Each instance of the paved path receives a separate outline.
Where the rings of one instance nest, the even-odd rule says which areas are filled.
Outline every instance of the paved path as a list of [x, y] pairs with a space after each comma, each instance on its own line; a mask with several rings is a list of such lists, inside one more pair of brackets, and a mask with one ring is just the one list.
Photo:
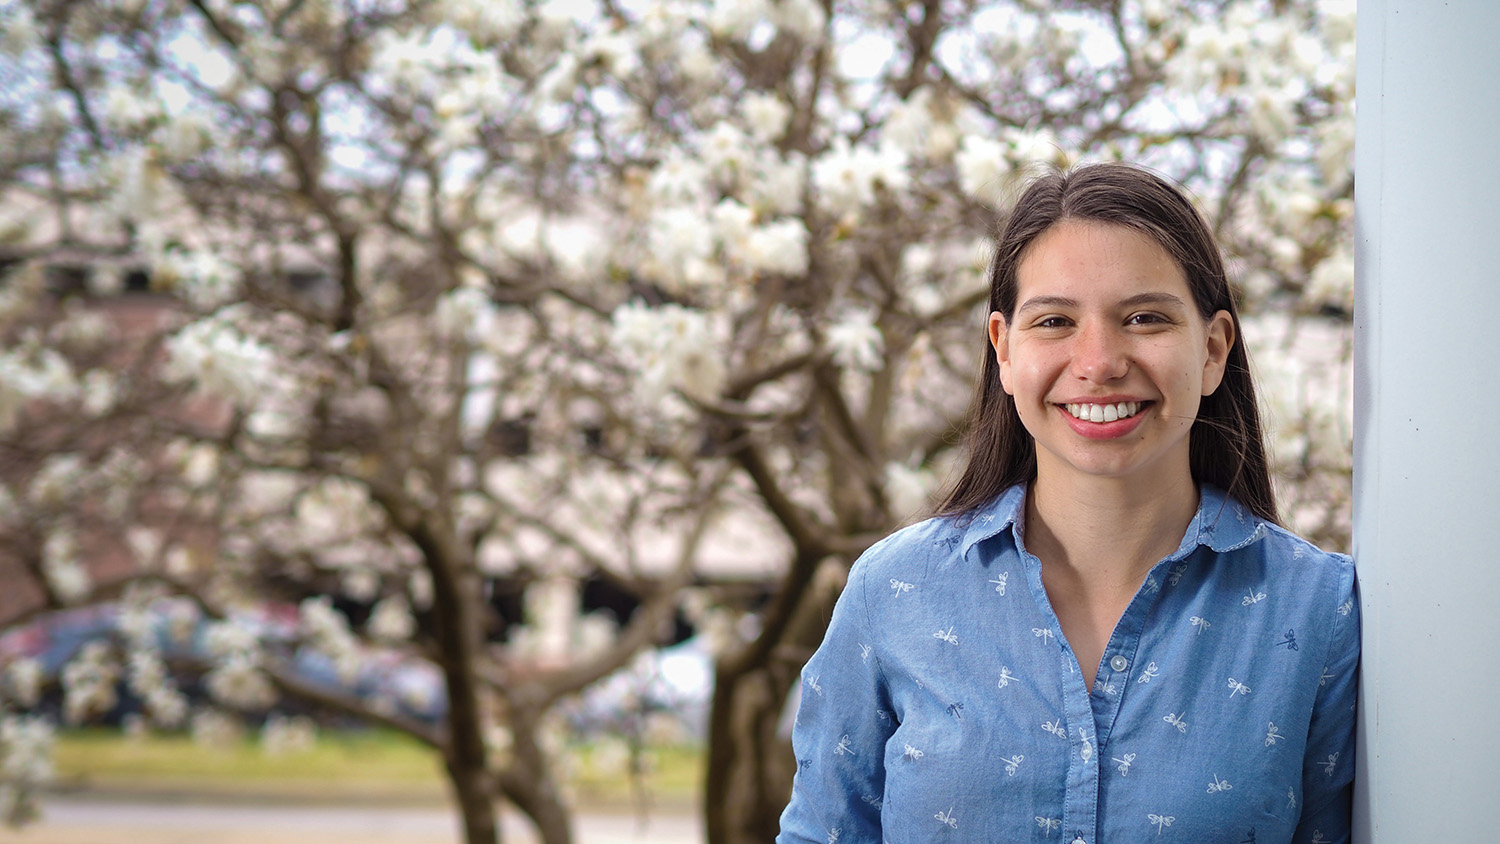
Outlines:
[[[130, 802], [54, 796], [45, 803], [44, 820], [17, 833], [0, 828], [0, 841], [15, 841], [24, 844], [342, 844], [461, 844], [454, 812], [438, 808], [247, 806]], [[698, 817], [675, 815], [652, 815], [643, 827], [635, 817], [626, 815], [585, 815], [577, 817], [575, 831], [577, 844], [702, 844], [704, 838]], [[503, 819], [504, 844], [534, 844], [535, 840], [521, 816], [506, 814]]]

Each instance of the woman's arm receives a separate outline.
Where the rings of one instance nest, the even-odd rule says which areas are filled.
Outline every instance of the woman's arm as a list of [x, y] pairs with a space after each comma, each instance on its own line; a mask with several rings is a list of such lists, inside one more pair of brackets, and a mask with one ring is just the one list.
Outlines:
[[793, 733], [793, 746], [798, 765], [791, 800], [781, 817], [781, 831], [776, 844], [881, 844], [880, 806], [883, 799], [885, 746], [897, 724], [881, 668], [879, 644], [872, 633], [865, 590], [872, 564], [864, 558], [851, 569], [850, 578], [835, 607], [824, 641], [802, 671], [801, 700]]
[[1303, 810], [1293, 840], [1297, 844], [1346, 844], [1350, 836], [1354, 766], [1354, 737], [1357, 672], [1360, 647], [1360, 616], [1352, 565], [1346, 574], [1338, 607], [1334, 611], [1334, 628], [1310, 725], [1303, 771]]

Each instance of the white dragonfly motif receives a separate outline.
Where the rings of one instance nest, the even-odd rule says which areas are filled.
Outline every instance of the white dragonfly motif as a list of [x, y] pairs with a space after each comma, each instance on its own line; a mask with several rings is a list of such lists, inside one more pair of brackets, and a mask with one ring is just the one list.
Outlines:
[[1268, 722], [1268, 726], [1265, 741], [1265, 746], [1269, 747], [1277, 744], [1279, 740], [1286, 737], [1279, 732], [1279, 728], [1272, 722]]
[[1254, 588], [1250, 588], [1247, 592], [1247, 596], [1242, 599], [1242, 606], [1251, 606], [1266, 598], [1265, 592], [1256, 592]]
[[1309, 842], [1309, 844], [1329, 844], [1329, 839], [1325, 838], [1321, 830], [1315, 830], [1312, 837]]
[[1062, 739], [1066, 740], [1067, 736], [1067, 730], [1061, 726], [1061, 718], [1048, 722], [1044, 722], [1041, 726], [1043, 730]]
[[945, 824], [954, 829], [958, 829], [958, 824], [952, 814], [953, 806], [946, 813], [941, 811], [935, 814], [935, 819]]
[[959, 639], [957, 635], [952, 632], [954, 626], [950, 626], [946, 631], [940, 630], [934, 633], [933, 637], [941, 640], [953, 645], [959, 645]]
[[1160, 590], [1161, 586], [1155, 575], [1149, 575], [1144, 585], [1144, 592], [1147, 594], [1155, 594]]
[[1295, 809], [1297, 804], [1294, 787], [1289, 787], [1288, 792], [1289, 804], [1288, 809]]
[[1188, 563], [1184, 562], [1173, 566], [1169, 573], [1168, 580], [1169, 585], [1174, 586], [1178, 586], [1188, 567]]
[[1166, 816], [1155, 814], [1148, 814], [1149, 823], [1158, 826], [1158, 836], [1162, 833], [1163, 828], [1170, 826], [1176, 820], [1175, 816]]
[[1008, 759], [1002, 757], [1001, 761], [1005, 763], [1005, 769], [1008, 776], [1015, 776], [1020, 765], [1024, 759], [1024, 755], [1017, 755]]
[[841, 828], [833, 828], [829, 830], [828, 839], [828, 844], [836, 844], [839, 840], [841, 832]]
[[1035, 637], [1043, 640], [1044, 644], [1054, 637], [1054, 633], [1048, 628], [1032, 628], [1032, 632]]
[[1190, 619], [1190, 624], [1197, 628], [1197, 635], [1201, 635], [1205, 630], [1212, 626], [1210, 622], [1205, 618], [1193, 615]]
[[1018, 680], [1016, 676], [1010, 673], [1008, 667], [1002, 666], [1001, 673], [998, 682], [998, 688], [1003, 689], [1007, 687], [1012, 680]]
[[909, 744], [906, 744], [904, 750], [904, 757], [910, 760], [915, 761], [923, 757], [926, 754], [922, 751]]
[[1121, 758], [1113, 758], [1113, 761], [1119, 763], [1118, 768], [1119, 773], [1123, 776], [1127, 776], [1130, 768], [1137, 754], [1133, 753], [1127, 753]]
[[1332, 776], [1335, 770], [1340, 753], [1336, 752], [1329, 755], [1326, 762], [1318, 763], [1324, 765], [1325, 775]]
[[1171, 725], [1176, 727], [1180, 733], [1186, 733], [1188, 728], [1187, 723], [1182, 720], [1180, 714], [1169, 713], [1163, 720]]
[[1043, 829], [1045, 833], [1045, 837], [1050, 838], [1051, 832], [1059, 828], [1062, 822], [1060, 818], [1047, 818], [1040, 816], [1036, 816], [1035, 819], [1039, 827]]
[[1333, 679], [1333, 675], [1329, 670], [1329, 666], [1324, 666], [1320, 679], [1319, 686], [1321, 687], [1325, 686], [1328, 680]]
[[1207, 786], [1206, 793], [1220, 793], [1225, 791], [1232, 790], [1232, 784], [1221, 780], [1214, 773], [1214, 781]]
[[863, 795], [861, 799], [873, 808], [878, 809], [882, 807], [883, 803], [882, 799], [873, 795]]
[[996, 585], [995, 590], [999, 595], [1004, 596], [1006, 592], [1008, 577], [1008, 572], [1003, 572], [998, 574], [997, 579], [987, 581]]
[[1342, 616], [1348, 616], [1354, 607], [1354, 600], [1351, 598], [1339, 606], [1337, 612]]
[[893, 578], [890, 581], [891, 587], [898, 595], [910, 591], [915, 587], [913, 583], [906, 582]]
[[1228, 687], [1231, 692], [1231, 698], [1237, 695], [1247, 695], [1252, 690], [1246, 685], [1237, 681], [1232, 677], [1228, 679]]
[[862, 661], [867, 661], [873, 647], [863, 643], [858, 643], [860, 648]]
[[820, 675], [813, 675], [807, 679], [808, 686], [820, 696], [823, 694], [823, 689], [819, 683]]
[[1158, 664], [1154, 661], [1149, 661], [1147, 665], [1138, 679], [1138, 684], [1144, 684], [1148, 682], [1159, 675]]
[[1107, 682], [1102, 678], [1096, 678], [1094, 689], [1095, 693], [1112, 697], [1116, 694], [1117, 690], [1116, 686], [1112, 683]]
[[844, 734], [835, 749], [836, 755], [858, 755], [852, 748], [852, 742], [849, 734]]
[[981, 522], [985, 524], [990, 524], [995, 520], [996, 516], [993, 514], [986, 514], [981, 517]]

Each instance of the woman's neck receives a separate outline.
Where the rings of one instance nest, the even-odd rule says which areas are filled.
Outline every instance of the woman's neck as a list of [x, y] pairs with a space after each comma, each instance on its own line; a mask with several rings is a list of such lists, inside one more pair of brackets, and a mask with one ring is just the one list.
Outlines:
[[1026, 500], [1025, 542], [1028, 550], [1057, 574], [1068, 573], [1087, 584], [1111, 592], [1134, 592], [1153, 565], [1176, 549], [1198, 506], [1198, 490], [1186, 473], [1179, 481], [1145, 484], [1127, 479], [1087, 478], [1080, 482], [1060, 482], [1040, 476], [1033, 482]]

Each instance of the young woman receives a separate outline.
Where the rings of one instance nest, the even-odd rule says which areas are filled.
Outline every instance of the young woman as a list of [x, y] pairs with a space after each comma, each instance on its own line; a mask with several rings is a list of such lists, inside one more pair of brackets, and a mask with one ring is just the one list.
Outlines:
[[968, 444], [968, 465], [936, 517], [900, 531], [870, 549], [852, 569], [825, 639], [805, 668], [794, 742], [799, 767], [778, 843], [1048, 842], [1091, 844], [1143, 841], [1321, 844], [1348, 841], [1359, 630], [1351, 559], [1319, 550], [1278, 525], [1246, 350], [1220, 254], [1202, 218], [1177, 188], [1134, 166], [1102, 164], [1042, 177], [1024, 193], [1000, 236], [992, 270], [988, 343]]

